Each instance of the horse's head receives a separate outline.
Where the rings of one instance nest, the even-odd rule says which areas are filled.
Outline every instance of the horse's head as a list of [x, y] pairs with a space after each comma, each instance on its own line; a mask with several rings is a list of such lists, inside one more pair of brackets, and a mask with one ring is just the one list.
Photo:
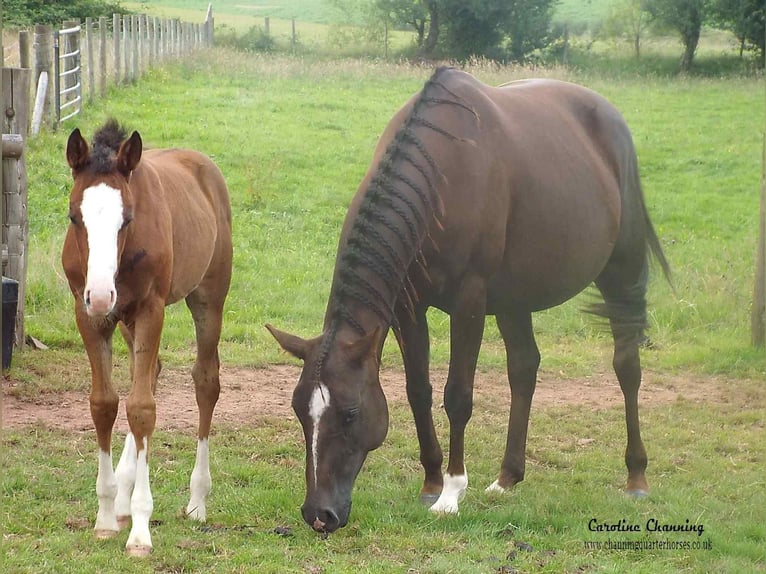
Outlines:
[[351, 494], [354, 482], [369, 452], [382, 444], [388, 429], [388, 412], [386, 400], [379, 381], [379, 356], [382, 336], [380, 327], [368, 335], [349, 340], [338, 335], [325, 342], [326, 334], [310, 341], [267, 327], [283, 349], [304, 361], [303, 371], [293, 394], [292, 406], [303, 428], [306, 445], [306, 496], [301, 510], [304, 520], [317, 531], [330, 533], [347, 524], [351, 506]]
[[127, 140], [116, 122], [111, 121], [97, 133], [92, 151], [77, 128], [72, 132], [67, 143], [66, 155], [74, 181], [70, 194], [69, 217], [71, 222], [62, 258], [67, 276], [81, 294], [88, 316], [105, 317], [114, 309], [117, 299], [115, 280], [126, 239], [128, 226], [133, 218], [133, 200], [129, 185], [131, 173], [139, 163], [142, 152], [142, 140], [136, 131]]

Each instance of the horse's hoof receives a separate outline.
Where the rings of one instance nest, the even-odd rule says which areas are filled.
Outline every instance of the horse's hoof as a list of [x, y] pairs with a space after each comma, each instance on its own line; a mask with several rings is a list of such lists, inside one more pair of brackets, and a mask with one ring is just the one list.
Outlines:
[[95, 537], [100, 540], [105, 540], [113, 538], [118, 534], [118, 530], [102, 529], [95, 529], [94, 532]]
[[130, 523], [131, 518], [128, 514], [128, 516], [118, 516], [117, 518], [117, 522], [119, 529], [123, 529], [127, 527]]
[[625, 492], [630, 497], [636, 499], [641, 499], [645, 498], [649, 496], [649, 491], [642, 489], [632, 489]]
[[130, 545], [126, 546], [126, 552], [128, 556], [141, 558], [146, 557], [150, 555], [152, 551], [152, 547], [147, 545], [142, 545], [139, 544], [135, 545]]
[[419, 499], [421, 504], [430, 507], [439, 499], [440, 493], [421, 493]]

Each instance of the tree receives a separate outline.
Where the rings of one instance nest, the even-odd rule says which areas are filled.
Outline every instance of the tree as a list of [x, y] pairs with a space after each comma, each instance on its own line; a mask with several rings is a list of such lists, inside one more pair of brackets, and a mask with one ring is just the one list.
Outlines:
[[679, 32], [684, 48], [680, 63], [681, 71], [687, 71], [691, 68], [699, 40], [702, 24], [708, 14], [712, 0], [648, 0], [648, 9], [657, 22]]
[[718, 25], [733, 32], [740, 44], [740, 58], [746, 49], [751, 49], [757, 53], [761, 68], [764, 67], [764, 41], [766, 37], [765, 24], [766, 0], [717, 0], [713, 9], [715, 20]]
[[652, 19], [651, 13], [647, 10], [648, 0], [618, 0], [611, 6], [603, 27], [603, 34], [611, 38], [619, 37], [629, 39], [633, 45], [635, 57], [640, 58], [641, 41]]

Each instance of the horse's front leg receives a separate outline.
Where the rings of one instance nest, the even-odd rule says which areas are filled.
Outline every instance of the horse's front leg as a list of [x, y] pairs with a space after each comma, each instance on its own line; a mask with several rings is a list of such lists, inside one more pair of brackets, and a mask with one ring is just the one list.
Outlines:
[[450, 446], [448, 466], [444, 478], [444, 484], [440, 497], [431, 508], [432, 512], [455, 514], [468, 486], [468, 478], [464, 463], [464, 442], [465, 428], [472, 414], [473, 388], [476, 365], [484, 329], [486, 306], [486, 284], [483, 278], [475, 275], [463, 279], [454, 310], [451, 315], [450, 330], [451, 356], [447, 383], [445, 387], [444, 400], [445, 409], [450, 423]]
[[135, 480], [130, 505], [132, 524], [126, 547], [128, 554], [136, 556], [145, 556], [151, 552], [152, 546], [149, 523], [153, 508], [153, 501], [149, 480], [149, 445], [156, 423], [156, 406], [153, 392], [156, 382], [159, 346], [164, 317], [164, 301], [157, 297], [143, 302], [135, 320], [134, 355], [134, 372], [131, 391], [128, 397], [126, 407], [128, 421], [135, 445]]
[[91, 390], [89, 398], [91, 413], [96, 432], [99, 451], [98, 456], [98, 470], [96, 482], [96, 491], [99, 503], [94, 532], [97, 538], [110, 538], [116, 535], [119, 530], [115, 509], [115, 498], [117, 494], [117, 482], [112, 464], [111, 439], [118, 408], [119, 398], [112, 385], [111, 379], [112, 363], [112, 336], [114, 327], [93, 322], [84, 309], [81, 301], [75, 300], [75, 318], [89, 359], [91, 370]]
[[397, 317], [399, 325], [399, 343], [402, 354], [406, 377], [406, 387], [408, 400], [413, 414], [420, 450], [420, 459], [425, 475], [420, 497], [421, 502], [431, 505], [437, 500], [441, 492], [443, 484], [442, 470], [443, 454], [435, 431], [432, 413], [432, 388], [429, 378], [429, 359], [430, 349], [429, 334], [425, 308], [418, 308], [413, 315], [400, 305], [397, 309]]
[[523, 311], [516, 313], [497, 313], [497, 323], [505, 344], [507, 356], [507, 370], [511, 392], [511, 401], [505, 454], [498, 479], [486, 488], [487, 492], [502, 492], [523, 480], [525, 472], [525, 452], [532, 399], [535, 390], [537, 374], [540, 361], [540, 354], [534, 337], [531, 313]]

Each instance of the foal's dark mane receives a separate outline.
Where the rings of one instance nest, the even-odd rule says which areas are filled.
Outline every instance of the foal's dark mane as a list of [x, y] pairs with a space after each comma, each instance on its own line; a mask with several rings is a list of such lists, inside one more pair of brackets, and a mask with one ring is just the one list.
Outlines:
[[[393, 310], [398, 298], [403, 295], [405, 306], [411, 311], [418, 296], [407, 274], [412, 263], [417, 260], [427, 277], [426, 263], [423, 257], [422, 248], [432, 222], [439, 226], [445, 211], [435, 182], [442, 177], [436, 161], [414, 129], [421, 126], [455, 141], [467, 141], [433, 123], [423, 113], [432, 106], [447, 104], [466, 110], [478, 119], [476, 112], [467, 102], [444, 84], [443, 76], [453, 68], [439, 67], [425, 84], [412, 109], [387, 147], [365, 192], [359, 209], [336, 264], [336, 283], [330, 296], [328, 324], [317, 364], [317, 381], [324, 361], [341, 322], [346, 322], [361, 335], [366, 335], [365, 330], [355, 317], [349, 306], [352, 302], [360, 304], [373, 312], [388, 326], [399, 329]], [[411, 165], [420, 176], [413, 179], [401, 170], [402, 165]], [[377, 276], [378, 280], [370, 281], [370, 276]]]
[[116, 119], [110, 118], [99, 130], [94, 133], [89, 162], [89, 167], [92, 172], [98, 174], [106, 174], [111, 172], [115, 167], [115, 160], [121, 144], [127, 137], [127, 131]]

